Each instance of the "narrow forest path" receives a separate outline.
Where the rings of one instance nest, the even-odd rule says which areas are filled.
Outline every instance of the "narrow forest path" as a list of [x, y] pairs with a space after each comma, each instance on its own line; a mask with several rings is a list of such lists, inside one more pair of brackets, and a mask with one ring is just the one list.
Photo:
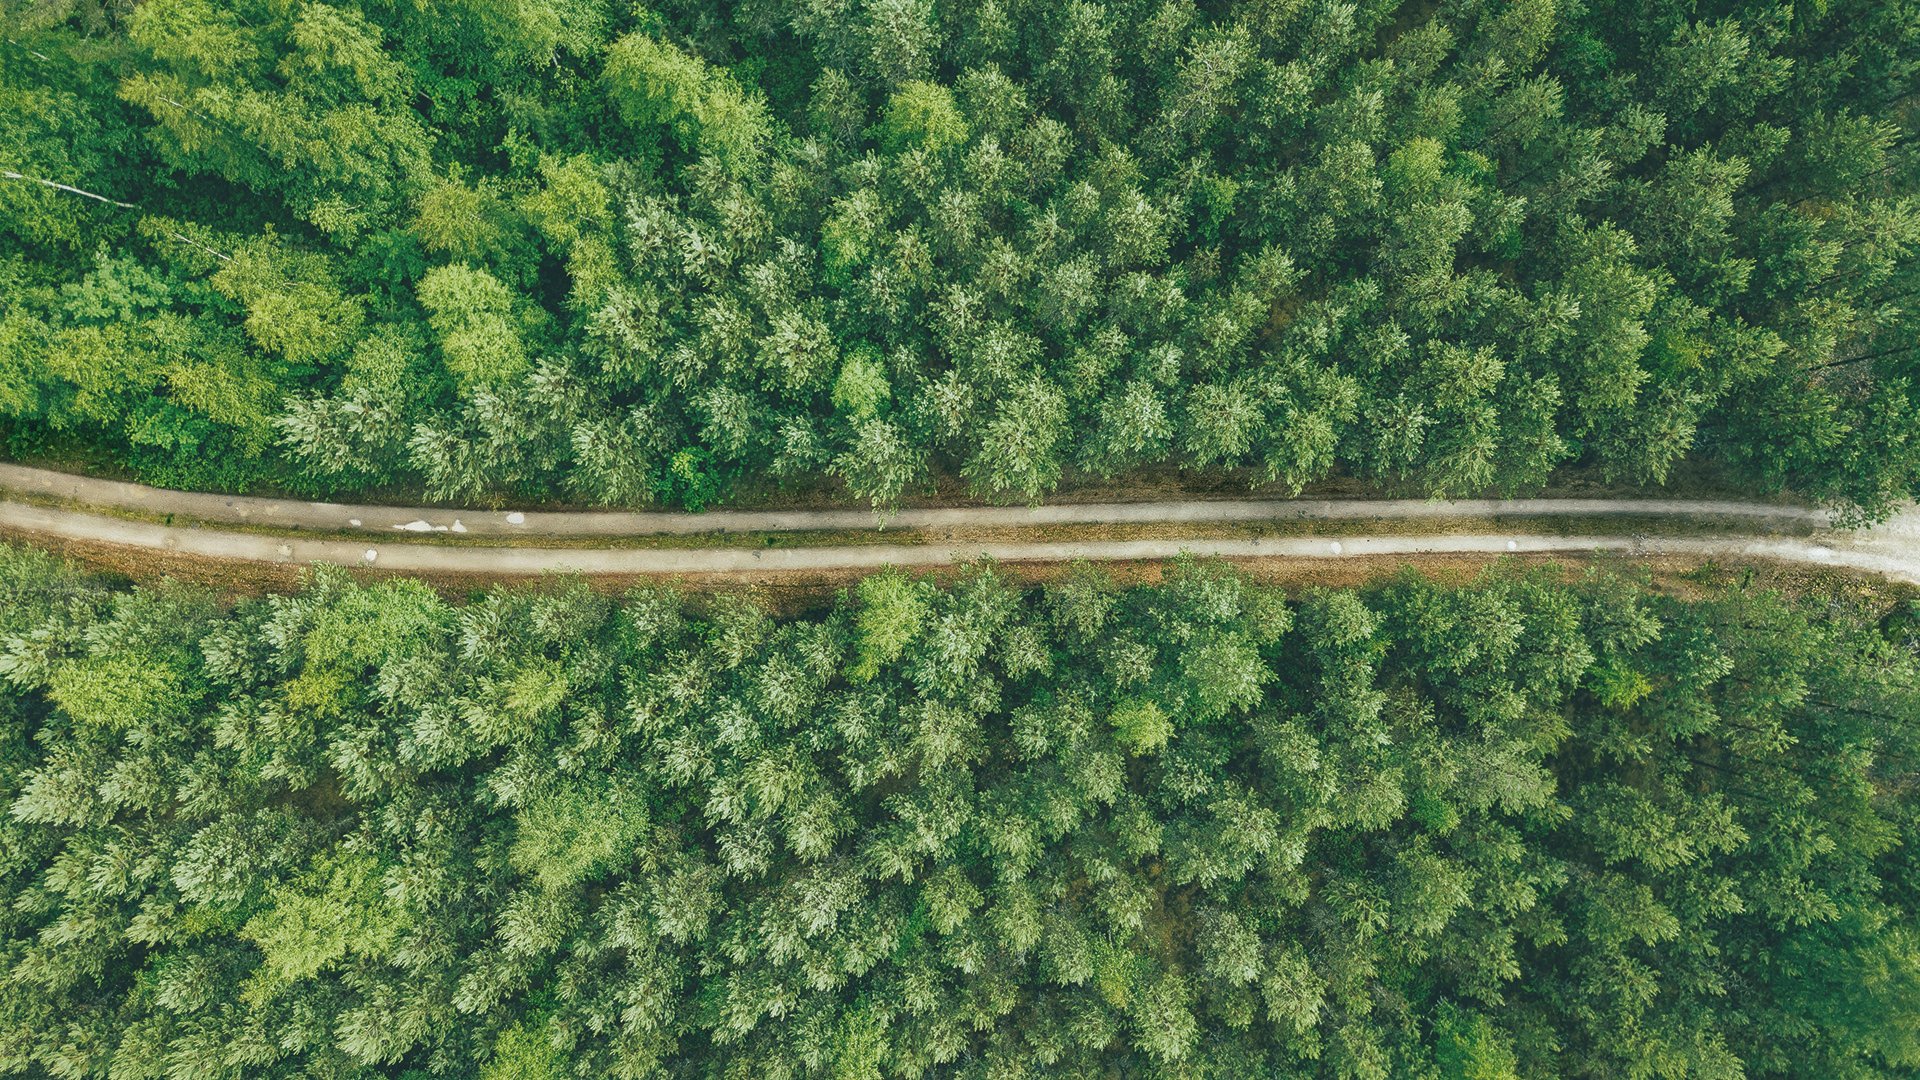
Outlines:
[[[369, 565], [405, 572], [514, 576], [559, 571], [612, 575], [744, 574], [949, 565], [986, 556], [1002, 562], [1162, 560], [1184, 553], [1231, 558], [1344, 558], [1609, 552], [1723, 561], [1775, 561], [1853, 569], [1920, 584], [1920, 514], [1911, 511], [1871, 529], [1834, 530], [1821, 510], [1759, 502], [1639, 499], [1381, 500], [1212, 500], [904, 510], [888, 519], [883, 533], [871, 512], [861, 510], [559, 513], [362, 506], [178, 492], [0, 463], [0, 488], [37, 501], [0, 500], [0, 529], [26, 535], [255, 563]], [[1220, 525], [1223, 529], [1263, 523], [1288, 524], [1287, 536], [1185, 535], [1175, 538], [1005, 540], [1007, 531], [1066, 526]], [[812, 532], [866, 533], [853, 542], [804, 546], [633, 546], [633, 537]], [[1612, 518], [1661, 519], [1660, 535], [1567, 534], [1564, 521]], [[994, 539], [918, 537], [916, 543], [879, 543], [889, 531], [992, 530]], [[1562, 519], [1561, 531], [1499, 531], [1514, 519]], [[586, 538], [626, 539], [623, 546], [538, 546], [539, 541]], [[1315, 522], [1346, 523], [1324, 536], [1301, 533]], [[1422, 532], [1420, 522], [1448, 523], [1448, 529]], [[458, 545], [434, 543], [442, 535], [462, 534]], [[1460, 521], [1492, 528], [1461, 532]]]

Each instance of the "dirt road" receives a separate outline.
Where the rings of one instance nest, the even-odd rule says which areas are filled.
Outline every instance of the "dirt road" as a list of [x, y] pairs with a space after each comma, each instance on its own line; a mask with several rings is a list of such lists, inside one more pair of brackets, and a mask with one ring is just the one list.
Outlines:
[[[986, 556], [1004, 562], [1161, 560], [1181, 553], [1232, 558], [1375, 558], [1386, 556], [1619, 552], [1728, 561], [1766, 560], [1849, 568], [1920, 584], [1920, 514], [1910, 512], [1871, 530], [1830, 530], [1822, 510], [1765, 503], [1649, 499], [1389, 500], [1226, 500], [907, 510], [888, 519], [887, 529], [1014, 529], [1049, 525], [1290, 522], [1294, 535], [1264, 538], [1187, 536], [1180, 539], [881, 543], [802, 547], [539, 547], [539, 538], [876, 530], [875, 516], [865, 511], [738, 511], [705, 513], [554, 513], [356, 506], [177, 492], [0, 464], [0, 490], [34, 495], [43, 502], [0, 501], [0, 527], [32, 535], [221, 559], [284, 564], [335, 563], [409, 572], [515, 576], [562, 570], [590, 574], [745, 574], [947, 565]], [[1410, 521], [1517, 518], [1600, 518], [1611, 516], [1717, 522], [1711, 535], [1576, 535], [1506, 532], [1420, 534]], [[511, 539], [511, 546], [443, 545], [431, 541], [439, 533]], [[1335, 536], [1299, 535], [1313, 521], [1346, 522]], [[1353, 522], [1394, 522], [1392, 530], [1354, 536]], [[220, 529], [222, 524], [283, 531], [281, 535]], [[1729, 521], [1752, 525], [1736, 534], [1725, 531]]]
[[165, 525], [21, 503], [0, 502], [0, 525], [28, 533], [212, 558], [273, 563], [367, 565], [398, 571], [513, 576], [565, 571], [589, 574], [689, 574], [762, 573], [947, 565], [985, 556], [1004, 562], [1160, 560], [1185, 552], [1229, 558], [1407, 556], [1429, 554], [1511, 554], [1621, 552], [1645, 556], [1671, 555], [1726, 561], [1766, 560], [1822, 565], [1865, 571], [1920, 584], [1920, 538], [1893, 539], [1853, 534], [1808, 539], [1758, 536], [1673, 537], [1555, 536], [1528, 534], [1412, 535], [1220, 539], [892, 545], [874, 544], [766, 549], [734, 548], [574, 548], [445, 546], [420, 543], [286, 537]]
[[[0, 490], [52, 498], [62, 503], [156, 516], [183, 517], [201, 523], [241, 524], [275, 529], [395, 535], [438, 532], [521, 538], [668, 535], [875, 529], [879, 519], [869, 510], [654, 512], [527, 512], [354, 505], [182, 492], [0, 463]], [[1278, 522], [1324, 520], [1406, 520], [1473, 517], [1622, 515], [1732, 517], [1762, 522], [1826, 523], [1824, 511], [1795, 506], [1756, 502], [1642, 499], [1370, 500], [1193, 499], [1168, 501], [904, 510], [885, 518], [885, 529], [1013, 528], [1073, 524]]]

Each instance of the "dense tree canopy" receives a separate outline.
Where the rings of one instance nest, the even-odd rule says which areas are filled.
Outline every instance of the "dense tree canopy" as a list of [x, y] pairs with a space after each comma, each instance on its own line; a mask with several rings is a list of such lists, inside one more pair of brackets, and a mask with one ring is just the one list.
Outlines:
[[1362, 592], [1312, 591], [1290, 598], [1220, 570], [1186, 564], [1162, 586], [1119, 589], [1091, 570], [1027, 593], [980, 569], [946, 589], [895, 574], [871, 579], [822, 612], [783, 618], [734, 595], [698, 602], [655, 588], [613, 600], [568, 583], [492, 592], [457, 606], [404, 579], [363, 586], [324, 572], [297, 594], [226, 605], [179, 586], [115, 591], [29, 553], [0, 550], [0, 1075], [84, 1078], [830, 1076], [1895, 1077], [1920, 1069], [1919, 621], [1733, 590], [1683, 602], [1616, 581], [1493, 574], [1462, 588], [1405, 578]]
[[1878, 511], [1920, 489], [1914, 89], [1920, 85], [1920, 5], [1911, 0], [1673, 3], [1654, 0], [979, 0], [666, 0], [649, 9], [594, 1], [49, 0], [6, 7], [0, 83], [0, 434], [15, 454], [88, 444], [165, 483], [342, 491], [400, 482], [452, 499], [502, 492], [619, 503], [708, 504], [743, 478], [834, 477], [853, 496], [885, 505], [939, 473], [997, 498], [1037, 499], [1066, 478], [1169, 464], [1305, 484], [1337, 470], [1424, 494], [1524, 490], [1570, 462], [1627, 482], [1658, 483], [1689, 453], [1750, 482]]

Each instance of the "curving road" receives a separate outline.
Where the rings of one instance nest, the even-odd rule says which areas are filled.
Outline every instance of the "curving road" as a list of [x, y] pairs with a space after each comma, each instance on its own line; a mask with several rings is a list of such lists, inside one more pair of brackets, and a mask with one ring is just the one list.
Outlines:
[[[1231, 558], [1359, 558], [1387, 556], [1620, 552], [1729, 561], [1779, 561], [1852, 569], [1920, 584], [1920, 514], [1911, 511], [1875, 528], [1848, 532], [1831, 529], [1824, 511], [1765, 503], [1712, 500], [1592, 499], [1457, 500], [1218, 500], [905, 510], [887, 519], [888, 529], [1011, 529], [1051, 525], [1236, 523], [1393, 520], [1397, 527], [1377, 535], [1307, 535], [1129, 540], [941, 541], [906, 544], [863, 543], [806, 547], [539, 547], [538, 539], [812, 531], [876, 531], [876, 517], [866, 510], [728, 511], [699, 514], [606, 512], [560, 513], [376, 507], [177, 492], [0, 463], [0, 490], [34, 496], [39, 502], [0, 499], [0, 529], [36, 536], [260, 563], [370, 565], [397, 571], [512, 576], [558, 571], [614, 575], [767, 573], [948, 565], [987, 556], [1002, 562], [1161, 560], [1183, 553]], [[1507, 518], [1600, 518], [1608, 515], [1714, 522], [1714, 530], [1691, 536], [1555, 535], [1495, 532], [1418, 534], [1407, 522]], [[512, 546], [444, 545], [430, 542], [439, 533], [512, 540]], [[284, 535], [220, 529], [220, 524], [284, 531]]]

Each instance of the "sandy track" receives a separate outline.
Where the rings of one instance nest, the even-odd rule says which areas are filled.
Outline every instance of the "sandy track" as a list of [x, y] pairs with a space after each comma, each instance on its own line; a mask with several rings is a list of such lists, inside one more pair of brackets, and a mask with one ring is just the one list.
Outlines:
[[[719, 533], [872, 530], [881, 524], [873, 512], [861, 509], [679, 512], [552, 512], [369, 506], [182, 492], [0, 463], [0, 489], [56, 499], [60, 502], [150, 515], [185, 517], [201, 523], [238, 524], [278, 529], [393, 536], [442, 532], [517, 538], [672, 535]], [[1167, 501], [901, 510], [885, 519], [885, 529], [1010, 528], [1074, 524], [1168, 524], [1484, 518], [1507, 516], [1656, 516], [1741, 518], [1763, 523], [1824, 525], [1824, 511], [1781, 504], [1719, 500], [1607, 499], [1544, 498], [1495, 500], [1348, 499], [1344, 500], [1202, 499]]]
[[[1212, 500], [902, 511], [888, 526], [927, 529], [1118, 523], [1225, 523], [1390, 520], [1399, 523], [1391, 534], [1315, 536], [889, 544], [764, 548], [538, 547], [537, 538], [875, 529], [875, 516], [865, 511], [736, 511], [713, 513], [523, 513], [354, 506], [176, 492], [0, 464], [0, 487], [129, 512], [195, 519], [184, 526], [18, 501], [0, 501], [0, 525], [21, 533], [216, 559], [285, 564], [335, 563], [407, 572], [515, 576], [561, 571], [606, 575], [745, 574], [942, 566], [987, 557], [1006, 563], [1161, 560], [1183, 553], [1230, 558], [1369, 558], [1428, 555], [1589, 554], [1602, 551], [1729, 561], [1775, 561], [1852, 569], [1920, 584], [1920, 515], [1910, 513], [1873, 529], [1844, 532], [1828, 529], [1822, 511], [1773, 504], [1702, 500], [1592, 499], [1461, 500]], [[1423, 519], [1609, 516], [1715, 520], [1713, 535], [1648, 537], [1498, 533], [1418, 535], [1403, 523]], [[436, 545], [430, 534], [457, 531], [477, 537], [515, 537], [515, 546]], [[324, 537], [226, 531], [202, 522], [330, 533]], [[1753, 521], [1753, 535], [1727, 535], [1728, 520]], [[1784, 526], [1813, 535], [1766, 535]]]

